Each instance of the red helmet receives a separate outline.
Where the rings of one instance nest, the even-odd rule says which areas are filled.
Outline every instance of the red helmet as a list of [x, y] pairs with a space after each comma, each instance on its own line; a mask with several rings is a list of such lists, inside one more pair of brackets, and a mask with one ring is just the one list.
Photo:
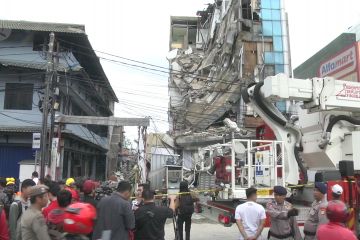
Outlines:
[[348, 217], [349, 213], [347, 206], [341, 201], [337, 200], [333, 201], [330, 201], [326, 209], [326, 214], [328, 219], [333, 222], [346, 222]]
[[96, 209], [90, 204], [81, 202], [77, 202], [72, 204], [66, 208], [64, 215], [63, 228], [64, 232], [72, 233], [77, 234], [88, 234], [92, 232], [94, 224], [94, 220], [96, 217]]

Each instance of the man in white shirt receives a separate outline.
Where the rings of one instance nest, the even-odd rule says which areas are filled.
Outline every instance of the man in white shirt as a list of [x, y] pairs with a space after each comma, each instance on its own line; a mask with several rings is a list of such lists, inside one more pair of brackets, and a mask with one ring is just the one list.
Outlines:
[[246, 189], [247, 202], [239, 205], [236, 209], [235, 214], [236, 223], [239, 229], [240, 233], [239, 240], [261, 240], [261, 234], [263, 229], [265, 225], [266, 217], [265, 208], [261, 205], [256, 203], [257, 197], [257, 189], [253, 188]]
[[32, 178], [31, 176], [32, 179], [35, 183], [37, 185], [39, 180], [38, 175], [38, 174], [36, 171], [32, 173]]

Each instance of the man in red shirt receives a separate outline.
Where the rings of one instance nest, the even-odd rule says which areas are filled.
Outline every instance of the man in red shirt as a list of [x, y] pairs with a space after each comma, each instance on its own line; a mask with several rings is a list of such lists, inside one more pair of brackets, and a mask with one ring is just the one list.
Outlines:
[[51, 202], [47, 207], [42, 210], [42, 213], [45, 219], [46, 219], [48, 215], [52, 210], [60, 208], [59, 207], [57, 199], [57, 194], [58, 194], [60, 190], [60, 186], [57, 182], [53, 181], [52, 181], [48, 184], [49, 190], [49, 198]]
[[50, 236], [54, 236], [56, 239], [56, 236], [60, 236], [63, 232], [63, 223], [65, 211], [66, 208], [70, 205], [72, 197], [70, 191], [66, 190], [62, 190], [58, 193], [57, 198], [57, 200], [59, 208], [58, 209], [54, 209], [50, 212], [45, 220], [45, 222], [48, 227]]
[[317, 231], [317, 239], [320, 240], [357, 240], [357, 237], [348, 229], [343, 227], [341, 223], [347, 221], [348, 215], [348, 210], [346, 206], [341, 200], [330, 201], [326, 209], [326, 213], [328, 220], [329, 218], [329, 223], [326, 224], [319, 227]]

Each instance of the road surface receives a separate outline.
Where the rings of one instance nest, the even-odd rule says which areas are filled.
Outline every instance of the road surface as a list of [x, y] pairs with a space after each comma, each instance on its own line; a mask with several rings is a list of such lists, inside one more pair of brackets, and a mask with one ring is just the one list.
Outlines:
[[[225, 240], [238, 239], [239, 233], [237, 226], [234, 224], [230, 227], [224, 227], [221, 225], [213, 222], [194, 213], [192, 223], [191, 234], [190, 239], [197, 240], [217, 240], [221, 239]], [[165, 227], [165, 240], [174, 240], [174, 229], [172, 221], [168, 221]], [[267, 240], [268, 228], [264, 228], [262, 235], [262, 239]], [[302, 233], [304, 227], [300, 227], [300, 232]]]

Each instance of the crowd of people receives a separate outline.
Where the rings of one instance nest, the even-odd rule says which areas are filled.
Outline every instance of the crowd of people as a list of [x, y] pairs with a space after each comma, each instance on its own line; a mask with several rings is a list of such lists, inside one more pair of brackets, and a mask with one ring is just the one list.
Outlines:
[[[180, 193], [168, 196], [170, 206], [159, 206], [155, 204], [156, 194], [148, 184], [139, 184], [135, 194], [135, 199], [131, 201], [133, 193], [133, 187], [129, 182], [123, 181], [118, 184], [116, 192], [97, 201], [94, 196], [98, 183], [89, 180], [77, 182], [72, 178], [62, 181], [52, 181], [50, 176], [40, 179], [35, 171], [31, 179], [27, 179], [22, 182], [20, 190], [11, 202], [4, 201], [4, 196], [8, 196], [11, 188], [14, 184], [14, 179], [10, 178], [6, 179], [0, 177], [0, 240], [48, 240], [52, 239], [133, 240], [162, 240], [166, 238], [164, 228], [167, 219], [176, 219], [176, 240], [190, 240], [191, 219], [194, 211], [194, 203], [200, 200], [195, 194], [190, 193], [187, 182], [180, 182]], [[257, 203], [257, 191], [254, 187], [246, 189], [247, 201], [236, 208], [235, 215], [236, 224], [240, 233], [239, 240], [246, 240], [260, 239], [266, 220], [266, 210], [270, 219], [270, 228], [268, 234], [268, 239], [275, 240], [279, 239], [296, 240], [303, 239], [300, 232], [296, 218], [299, 214], [299, 210], [290, 203], [286, 201], [287, 191], [283, 186], [274, 186], [274, 199], [266, 204], [266, 209], [261, 205]], [[333, 185], [331, 194], [333, 201], [326, 202], [327, 187], [325, 183], [315, 182], [313, 192], [314, 200], [304, 225], [305, 240], [358, 239], [345, 225], [348, 215], [348, 207], [340, 200], [343, 192], [341, 185]], [[185, 238], [183, 233], [185, 223]]]
[[239, 205], [236, 209], [235, 214], [236, 223], [240, 233], [239, 240], [261, 240], [261, 234], [264, 228], [266, 221], [266, 210], [270, 219], [270, 228], [268, 234], [268, 239], [273, 240], [278, 240], [282, 239], [291, 240], [356, 240], [358, 239], [353, 232], [346, 228], [346, 223], [349, 213], [347, 206], [340, 200], [343, 190], [341, 186], [337, 184], [332, 187], [331, 195], [333, 200], [328, 202], [326, 198], [327, 190], [326, 184], [319, 182], [315, 182], [313, 191], [314, 201], [305, 221], [303, 233], [304, 233], [304, 239], [301, 235], [296, 218], [299, 214], [299, 210], [293, 207], [291, 203], [285, 200], [287, 193], [286, 187], [278, 186], [274, 186], [274, 199], [266, 205], [266, 209], [261, 205], [257, 203], [257, 191], [254, 187], [246, 189], [247, 202]]
[[50, 175], [39, 179], [37, 172], [33, 172], [32, 177], [23, 181], [18, 192], [14, 194], [15, 181], [11, 178], [0, 178], [0, 240], [25, 240], [73, 239], [91, 239], [94, 225], [97, 214], [96, 207], [98, 201], [94, 199], [95, 193], [95, 189], [98, 184], [90, 180], [81, 182], [77, 182], [72, 178], [67, 179], [66, 182], [58, 181], [52, 181]]
[[185, 222], [186, 240], [190, 240], [191, 216], [194, 211], [194, 203], [200, 199], [195, 194], [189, 194], [188, 183], [183, 181], [180, 185], [180, 193], [177, 197], [169, 196], [170, 203], [169, 207], [165, 206], [160, 207], [155, 204], [155, 192], [151, 190], [149, 184], [140, 184], [135, 193], [135, 198], [132, 202], [133, 188], [129, 182], [125, 181], [120, 182], [112, 195], [104, 197], [98, 202], [95, 198], [95, 193], [98, 183], [89, 180], [82, 182], [77, 182], [72, 178], [62, 181], [52, 181], [49, 175], [44, 178], [38, 178], [38, 173], [34, 172], [31, 178], [24, 180], [21, 185], [20, 190], [14, 197], [10, 204], [1, 198], [7, 195], [7, 191], [13, 187], [15, 183], [13, 179], [0, 178], [0, 240], [20, 240], [79, 239], [138, 240], [152, 239], [157, 240], [165, 238], [164, 227], [167, 219], [178, 216], [177, 221], [179, 240], [183, 240], [183, 226]]

